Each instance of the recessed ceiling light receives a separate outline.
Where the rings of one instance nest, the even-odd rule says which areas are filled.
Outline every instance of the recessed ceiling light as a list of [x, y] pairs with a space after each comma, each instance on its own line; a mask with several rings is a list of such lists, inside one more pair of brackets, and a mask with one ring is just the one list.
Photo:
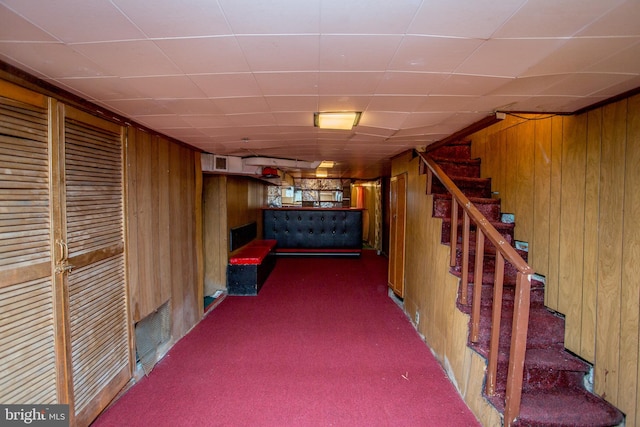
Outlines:
[[358, 124], [362, 112], [320, 112], [318, 113], [314, 113], [314, 126], [324, 129], [350, 130]]

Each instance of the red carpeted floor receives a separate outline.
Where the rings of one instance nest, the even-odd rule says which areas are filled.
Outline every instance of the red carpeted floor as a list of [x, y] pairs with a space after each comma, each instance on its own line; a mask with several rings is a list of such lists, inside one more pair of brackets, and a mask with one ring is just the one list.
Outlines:
[[132, 388], [93, 423], [94, 427], [117, 426], [458, 426], [479, 425], [405, 315], [387, 294], [386, 258], [377, 256], [374, 251], [365, 251], [360, 258], [279, 258], [275, 268], [257, 297], [227, 297], [190, 333], [175, 345], [149, 375]]

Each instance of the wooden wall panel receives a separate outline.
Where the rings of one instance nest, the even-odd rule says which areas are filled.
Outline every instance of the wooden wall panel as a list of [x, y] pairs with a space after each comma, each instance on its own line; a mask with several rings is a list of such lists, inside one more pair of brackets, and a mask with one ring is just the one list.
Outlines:
[[638, 301], [640, 301], [640, 282], [637, 265], [640, 258], [640, 230], [639, 226], [640, 200], [640, 96], [629, 99], [627, 114], [627, 136], [625, 152], [625, 163], [623, 237], [624, 241], [622, 259], [621, 302], [620, 313], [621, 317], [620, 364], [620, 377], [618, 395], [618, 405], [628, 408], [626, 414], [628, 418], [627, 425], [638, 424], [638, 396], [627, 391], [636, 389], [638, 375], [639, 353], [639, 341], [640, 325]]
[[[640, 375], [640, 281], [638, 214], [640, 135], [640, 96], [636, 96], [599, 108], [579, 116], [558, 116], [536, 120], [533, 135], [523, 122], [509, 119], [471, 136], [473, 152], [482, 155], [483, 177], [496, 177], [494, 189], [500, 192], [506, 211], [514, 208], [516, 227], [526, 230], [521, 237], [530, 244], [530, 261], [536, 272], [546, 277], [545, 303], [548, 307], [566, 315], [566, 346], [594, 365], [594, 389], [628, 415], [629, 426], [639, 422], [640, 397], [638, 390]], [[533, 156], [533, 174], [518, 174], [509, 184], [509, 173], [503, 168], [516, 158], [519, 166], [531, 155]], [[521, 214], [528, 204], [534, 215]], [[503, 149], [508, 139], [509, 150]]]
[[586, 150], [586, 115], [564, 119], [563, 134], [561, 193], [559, 265], [558, 287], [559, 287], [558, 311], [566, 315], [566, 329], [572, 333], [567, 333], [565, 337], [565, 347], [575, 352], [580, 352], [580, 334], [573, 333], [580, 330], [582, 298], [583, 262], [584, 201], [585, 193], [584, 185], [585, 179]]
[[588, 114], [588, 120], [586, 152], [585, 189], [584, 241], [584, 266], [582, 290], [582, 309], [580, 347], [579, 355], [592, 363], [595, 361], [596, 315], [597, 285], [598, 231], [599, 197], [600, 155], [600, 143], [602, 135], [602, 110], [596, 110]]
[[622, 212], [624, 200], [624, 154], [626, 142], [626, 101], [603, 107], [602, 149], [601, 153], [599, 239], [597, 311], [598, 322], [596, 331], [597, 335], [595, 377], [595, 390], [613, 402], [617, 402], [619, 374], [620, 316], [622, 242], [623, 236]]
[[[549, 237], [550, 187], [551, 163], [551, 124], [550, 120], [538, 120], [535, 122], [534, 149], [534, 176], [533, 219], [531, 245], [529, 249], [529, 264], [537, 271], [548, 271], [549, 257], [548, 249], [549, 245]], [[524, 240], [527, 240], [526, 235]]]
[[558, 306], [559, 290], [559, 258], [560, 236], [561, 194], [561, 188], [562, 170], [561, 166], [562, 152], [563, 121], [562, 117], [553, 117], [551, 120], [551, 169], [550, 192], [549, 233], [549, 262], [548, 271], [539, 271], [540, 274], [546, 276], [545, 301], [548, 307], [557, 310]]
[[204, 249], [204, 295], [212, 295], [218, 290], [226, 290], [226, 267], [228, 259], [228, 250], [229, 246], [226, 210], [227, 204], [226, 199], [227, 195], [226, 188], [227, 177], [222, 175], [205, 175], [203, 185], [203, 213], [204, 239], [203, 243]]
[[200, 318], [200, 308], [197, 272], [197, 244], [195, 222], [196, 194], [195, 151], [156, 135], [152, 135], [139, 129], [130, 128], [127, 149], [127, 175], [128, 269], [131, 303], [134, 321], [140, 321], [170, 299], [173, 340], [181, 338]]

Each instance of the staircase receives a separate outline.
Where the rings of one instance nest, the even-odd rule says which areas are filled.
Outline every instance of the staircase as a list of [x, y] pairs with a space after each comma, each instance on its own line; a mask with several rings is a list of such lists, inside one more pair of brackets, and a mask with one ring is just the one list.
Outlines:
[[[625, 418], [617, 409], [585, 388], [585, 378], [591, 366], [564, 350], [564, 318], [544, 307], [544, 284], [532, 278], [531, 287], [529, 320], [520, 412], [513, 425], [525, 426], [619, 426]], [[460, 141], [436, 149], [427, 153], [460, 189], [505, 239], [509, 244], [514, 245], [514, 223], [501, 222], [501, 200], [492, 197], [490, 178], [480, 178], [480, 160], [470, 158], [470, 142]], [[499, 349], [495, 393], [486, 397], [500, 412], [504, 413], [515, 284], [517, 271], [509, 264], [505, 262]], [[469, 341], [468, 345], [488, 360], [491, 323], [495, 261], [495, 247], [489, 243], [484, 246], [479, 338], [476, 342]], [[450, 245], [451, 217], [451, 195], [434, 175], [431, 190], [433, 197], [433, 216], [442, 219], [442, 243]], [[475, 256], [475, 231], [472, 223], [469, 243], [469, 259], [468, 300], [466, 304], [461, 303], [462, 285], [458, 292], [458, 309], [469, 314], [472, 306]], [[451, 274], [462, 277], [462, 231], [458, 231], [456, 246], [456, 265], [451, 268]], [[528, 252], [518, 251], [521, 257], [526, 261]], [[462, 221], [458, 221], [457, 227], [461, 230]]]

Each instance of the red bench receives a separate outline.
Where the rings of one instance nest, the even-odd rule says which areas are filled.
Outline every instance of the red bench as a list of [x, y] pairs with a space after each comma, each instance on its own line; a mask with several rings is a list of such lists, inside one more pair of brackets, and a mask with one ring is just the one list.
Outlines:
[[229, 295], [257, 295], [263, 284], [275, 265], [275, 256], [274, 249], [276, 245], [276, 240], [253, 240], [235, 251], [230, 255], [229, 262], [227, 269], [227, 290]]

